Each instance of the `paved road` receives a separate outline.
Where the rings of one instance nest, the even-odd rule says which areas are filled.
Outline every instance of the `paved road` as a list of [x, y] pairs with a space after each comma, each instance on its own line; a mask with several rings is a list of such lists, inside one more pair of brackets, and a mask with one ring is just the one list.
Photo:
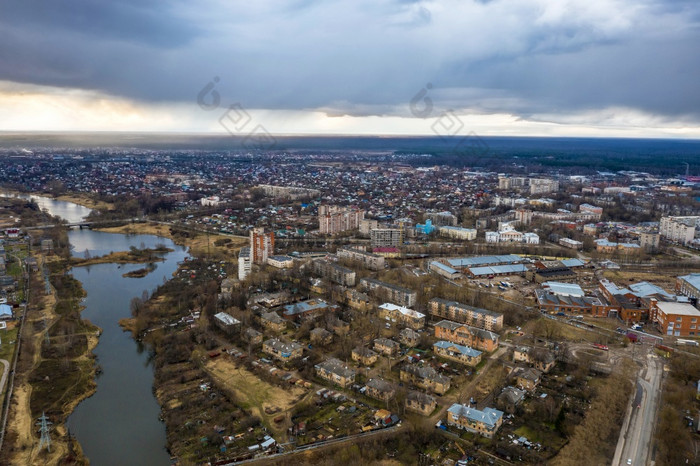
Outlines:
[[9, 371], [9, 363], [7, 360], [1, 359], [0, 358], [0, 362], [4, 367], [3, 373], [1, 378], [0, 379], [0, 393], [4, 390], [7, 378]]
[[660, 385], [663, 368], [662, 362], [655, 355], [648, 355], [646, 368], [642, 369], [638, 378], [635, 396], [632, 407], [628, 410], [626, 419], [624, 421], [614, 459], [612, 465], [626, 465], [629, 458], [634, 466], [641, 466], [649, 464], [652, 443], [652, 435], [655, 423], [658, 406]]

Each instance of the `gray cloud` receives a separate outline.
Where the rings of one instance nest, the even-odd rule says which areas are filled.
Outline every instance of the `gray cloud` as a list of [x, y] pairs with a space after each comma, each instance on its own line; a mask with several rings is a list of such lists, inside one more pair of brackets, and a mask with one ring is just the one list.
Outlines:
[[112, 2], [81, 0], [48, 2], [30, 1], [5, 2], [0, 19], [0, 80], [96, 90], [143, 101], [195, 103], [197, 92], [216, 75], [221, 78], [217, 88], [225, 103], [242, 102], [246, 108], [297, 109], [323, 109], [333, 114], [408, 114], [408, 102], [428, 81], [434, 85], [431, 96], [440, 108], [468, 109], [473, 111], [511, 113], [522, 116], [566, 114], [598, 108], [626, 107], [664, 116], [698, 117], [700, 62], [700, 3], [692, 0], [578, 0], [554, 2], [543, 0], [444, 1], [362, 0], [264, 2], [123, 0]]

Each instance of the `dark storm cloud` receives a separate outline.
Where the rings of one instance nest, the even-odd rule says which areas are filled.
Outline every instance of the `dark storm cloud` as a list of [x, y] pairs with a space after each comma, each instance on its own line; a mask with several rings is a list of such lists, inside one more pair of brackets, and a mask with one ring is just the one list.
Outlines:
[[700, 76], [700, 2], [688, 0], [572, 0], [414, 1], [406, 0], [384, 1], [357, 0], [272, 2], [182, 2], [136, 1], [101, 2], [75, 0], [66, 2], [5, 2], [0, 15], [0, 80], [92, 89], [144, 101], [193, 102], [199, 90], [215, 76], [220, 77], [218, 89], [224, 101], [245, 103], [246, 108], [301, 109], [325, 109], [334, 114], [407, 114], [407, 102], [427, 83], [434, 84], [433, 98], [441, 107], [521, 115], [562, 114], [616, 106], [640, 110], [661, 116], [698, 115], [700, 92], [696, 77]]

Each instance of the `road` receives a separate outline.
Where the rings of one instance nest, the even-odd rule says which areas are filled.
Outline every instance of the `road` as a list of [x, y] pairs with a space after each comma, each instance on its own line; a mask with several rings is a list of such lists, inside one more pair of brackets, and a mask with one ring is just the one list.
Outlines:
[[635, 398], [632, 405], [628, 410], [621, 431], [612, 465], [626, 465], [628, 458], [632, 460], [632, 465], [641, 466], [649, 464], [652, 443], [652, 436], [657, 414], [659, 400], [661, 379], [663, 371], [663, 364], [656, 355], [648, 354], [646, 367], [641, 370], [637, 380]]
[[9, 364], [8, 360], [0, 359], [0, 365], [1, 363], [4, 367], [3, 373], [1, 378], [0, 379], [0, 393], [2, 393], [4, 389], [7, 378], [9, 371]]

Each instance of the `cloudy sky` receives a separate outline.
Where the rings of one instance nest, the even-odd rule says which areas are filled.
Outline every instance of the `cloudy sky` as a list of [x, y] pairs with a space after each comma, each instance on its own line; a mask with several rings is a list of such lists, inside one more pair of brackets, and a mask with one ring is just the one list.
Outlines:
[[59, 1], [9, 0], [0, 7], [0, 130], [89, 130], [218, 132], [247, 130], [258, 125], [275, 134], [432, 134], [447, 114], [458, 132], [488, 135], [547, 135], [700, 138], [700, 1], [694, 0], [261, 0], [252, 1], [72, 0]]

